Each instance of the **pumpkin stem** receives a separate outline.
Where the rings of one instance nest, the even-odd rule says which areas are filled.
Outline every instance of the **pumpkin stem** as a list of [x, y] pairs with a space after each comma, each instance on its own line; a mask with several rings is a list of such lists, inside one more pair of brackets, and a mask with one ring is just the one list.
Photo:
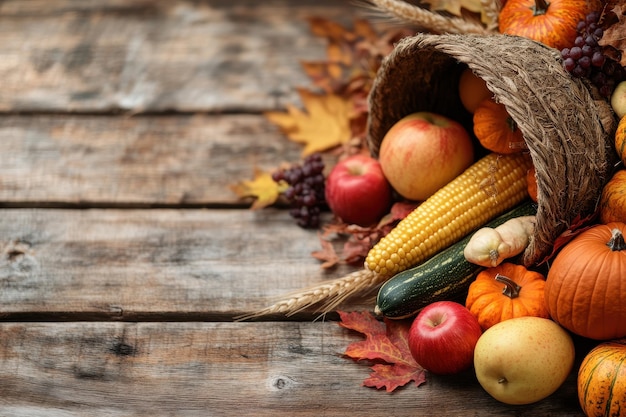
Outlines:
[[619, 251], [626, 250], [626, 243], [623, 235], [619, 229], [615, 228], [611, 230], [612, 236], [607, 245], [612, 251]]
[[550, 4], [547, 0], [535, 0], [535, 5], [531, 8], [534, 16], [543, 15], [547, 13], [547, 10]]
[[496, 281], [504, 283], [505, 287], [503, 288], [502, 293], [512, 299], [517, 298], [522, 287], [509, 278], [498, 273], [495, 277]]

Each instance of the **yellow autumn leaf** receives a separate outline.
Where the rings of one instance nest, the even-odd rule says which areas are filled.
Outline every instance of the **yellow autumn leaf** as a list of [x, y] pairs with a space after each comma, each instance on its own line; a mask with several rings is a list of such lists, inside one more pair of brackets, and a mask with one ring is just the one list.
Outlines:
[[286, 112], [269, 112], [265, 113], [266, 118], [280, 127], [290, 140], [304, 144], [303, 156], [309, 155], [316, 152], [322, 152], [348, 142], [351, 138], [350, 120], [353, 112], [353, 104], [350, 100], [334, 94], [317, 94], [300, 88], [299, 94], [305, 109], [304, 111], [292, 105], [287, 105]]
[[271, 174], [255, 168], [253, 180], [244, 180], [230, 186], [231, 190], [241, 198], [254, 196], [255, 200], [251, 206], [251, 209], [256, 210], [266, 207], [276, 202], [280, 194], [288, 188], [288, 184], [282, 181], [278, 183], [273, 180]]
[[462, 16], [461, 7], [471, 12], [480, 13], [482, 10], [481, 0], [423, 0], [430, 5], [430, 9], [433, 11], [446, 11], [454, 15], [458, 16]]

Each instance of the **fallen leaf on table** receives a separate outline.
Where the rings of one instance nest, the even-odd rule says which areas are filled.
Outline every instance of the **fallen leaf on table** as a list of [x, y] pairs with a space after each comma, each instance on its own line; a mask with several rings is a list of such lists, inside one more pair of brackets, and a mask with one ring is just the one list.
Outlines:
[[611, 11], [617, 16], [617, 21], [604, 30], [604, 34], [598, 42], [602, 47], [613, 47], [621, 53], [621, 59], [620, 63], [622, 66], [626, 66], [626, 6], [617, 4]]
[[404, 386], [412, 381], [418, 386], [426, 381], [424, 369], [413, 359], [408, 346], [408, 332], [410, 325], [410, 321], [396, 321], [386, 320], [382, 322], [378, 320], [371, 314], [367, 312], [347, 312], [339, 311], [340, 320], [339, 325], [345, 328], [364, 334], [366, 340], [352, 343], [346, 348], [345, 355], [357, 361], [362, 360], [368, 360], [376, 362], [371, 368], [373, 372], [363, 382], [364, 386], [380, 389], [385, 388], [387, 392], [392, 392], [399, 387]]
[[276, 202], [281, 193], [287, 189], [289, 185], [281, 181], [278, 183], [273, 180], [271, 174], [255, 168], [253, 180], [244, 180], [230, 186], [231, 190], [241, 198], [250, 197], [256, 198], [251, 207], [254, 210], [261, 209], [270, 205]]
[[341, 259], [337, 254], [332, 243], [325, 238], [323, 234], [318, 234], [319, 238], [322, 248], [322, 250], [312, 252], [312, 256], [318, 260], [323, 261], [322, 268], [328, 269], [333, 267], [340, 263]]
[[303, 156], [309, 155], [316, 152], [322, 152], [346, 143], [351, 139], [351, 131], [350, 122], [353, 112], [353, 106], [352, 101], [333, 94], [317, 94], [300, 88], [298, 91], [306, 111], [303, 111], [292, 105], [287, 105], [287, 112], [265, 112], [267, 119], [279, 126], [291, 141], [305, 144]]

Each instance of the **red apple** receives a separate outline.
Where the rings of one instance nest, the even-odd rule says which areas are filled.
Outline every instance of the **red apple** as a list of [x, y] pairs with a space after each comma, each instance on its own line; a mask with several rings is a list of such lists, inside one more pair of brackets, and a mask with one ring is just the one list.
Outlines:
[[423, 201], [455, 178], [474, 162], [474, 148], [472, 140], [467, 131], [460, 123], [444, 116], [429, 112], [418, 112], [407, 116], [395, 123], [382, 140], [379, 153], [379, 159], [385, 176], [398, 193], [407, 199]]
[[466, 307], [459, 303], [450, 301], [440, 301], [430, 304], [422, 309], [413, 322], [409, 331], [409, 345], [412, 356], [424, 369], [436, 374], [454, 374], [470, 368], [473, 363], [474, 349], [482, 331], [477, 319]]
[[369, 156], [362, 154], [356, 154], [340, 161], [333, 167], [326, 180], [326, 200], [332, 212], [346, 223], [364, 226], [369, 226], [380, 220], [389, 210], [392, 200], [392, 190], [390, 185], [383, 173], [379, 161]]

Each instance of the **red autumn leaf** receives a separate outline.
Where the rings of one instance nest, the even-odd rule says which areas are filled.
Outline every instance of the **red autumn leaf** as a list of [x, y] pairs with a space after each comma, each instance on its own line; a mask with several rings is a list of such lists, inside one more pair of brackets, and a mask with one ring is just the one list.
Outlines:
[[584, 217], [579, 215], [574, 218], [569, 228], [559, 235], [554, 241], [551, 253], [537, 264], [540, 265], [555, 257], [561, 248], [568, 243], [575, 237], [595, 224], [595, 220], [599, 212], [595, 212], [588, 216]]
[[371, 367], [373, 372], [363, 382], [364, 386], [380, 389], [385, 388], [387, 392], [392, 392], [399, 387], [404, 386], [412, 381], [418, 386], [425, 382], [425, 371], [413, 358], [410, 352], [408, 344], [408, 334], [410, 323], [405, 321], [396, 321], [386, 320], [382, 322], [378, 320], [371, 314], [367, 312], [347, 312], [339, 311], [340, 319], [339, 325], [345, 328], [354, 330], [365, 335], [365, 340], [351, 343], [346, 349], [345, 355], [357, 361], [364, 360], [375, 362]]

